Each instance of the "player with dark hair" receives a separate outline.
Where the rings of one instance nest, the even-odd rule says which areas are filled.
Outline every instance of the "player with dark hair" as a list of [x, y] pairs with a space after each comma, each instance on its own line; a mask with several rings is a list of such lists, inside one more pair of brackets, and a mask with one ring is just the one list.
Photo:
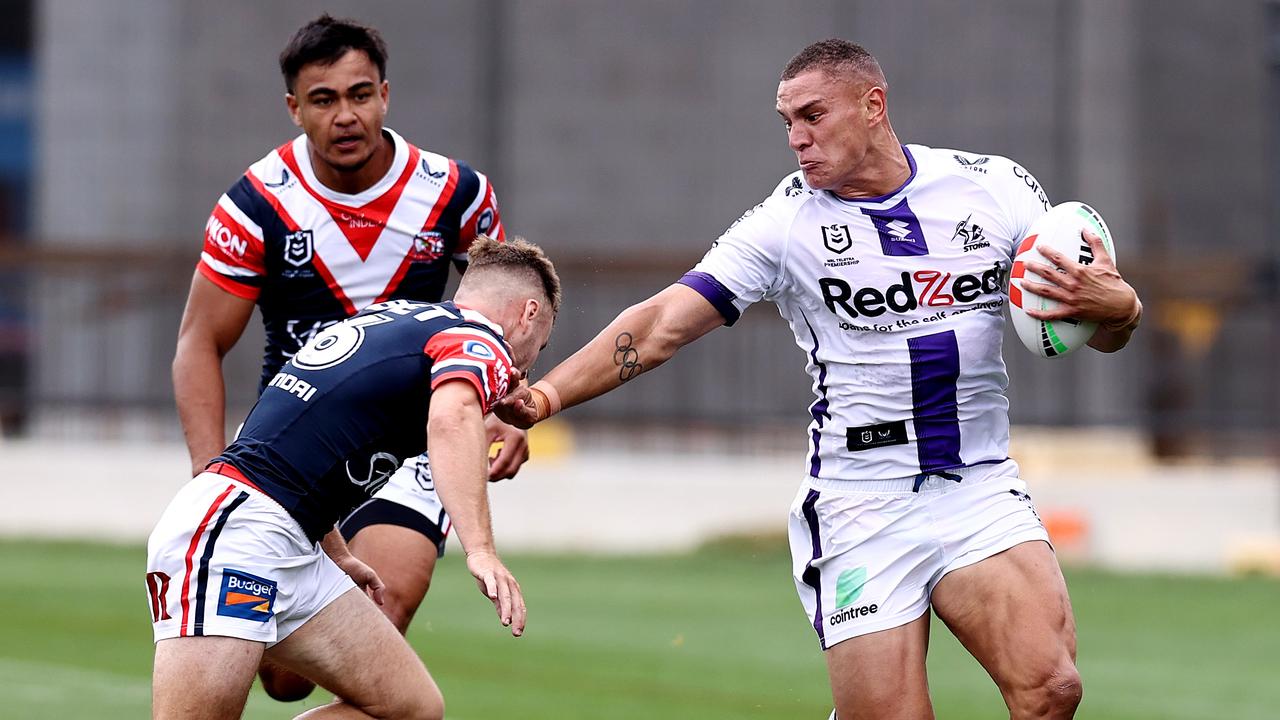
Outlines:
[[[261, 309], [267, 342], [260, 392], [302, 345], [331, 325], [372, 304], [393, 299], [440, 301], [452, 264], [465, 270], [468, 246], [478, 235], [505, 237], [494, 192], [486, 177], [463, 163], [416, 147], [383, 125], [389, 99], [386, 46], [376, 29], [325, 15], [299, 28], [279, 58], [290, 116], [304, 133], [261, 158], [220, 198], [206, 225], [203, 253], [194, 276], [173, 362], [174, 389], [195, 476], [225, 444], [225, 406], [222, 358], [240, 338], [256, 305]], [[403, 633], [428, 590], [437, 556], [442, 553], [451, 523], [434, 491], [430, 467], [425, 458], [408, 461], [377, 494], [342, 521], [353, 552], [376, 569], [388, 584], [383, 610]], [[529, 454], [525, 434], [490, 417], [486, 420], [490, 439], [503, 442], [489, 469], [490, 480], [512, 477]], [[263, 685], [274, 698], [293, 700], [306, 696], [312, 684], [264, 666]]]
[[505, 245], [482, 237], [471, 246], [472, 265], [451, 302], [435, 304], [396, 300], [373, 304], [357, 315], [319, 332], [271, 377], [236, 440], [181, 489], [162, 516], [148, 542], [147, 581], [156, 645], [153, 685], [154, 718], [240, 718], [255, 673], [264, 657], [333, 691], [339, 702], [304, 713], [306, 718], [443, 718], [443, 698], [429, 673], [407, 643], [357, 586], [381, 603], [386, 592], [375, 570], [348, 553], [335, 523], [380, 488], [397, 465], [429, 448], [440, 495], [454, 520], [470, 571], [515, 637], [523, 633], [526, 615], [521, 589], [495, 553], [487, 500], [487, 439], [483, 416], [517, 382], [547, 343], [561, 296], [555, 269], [538, 247], [518, 239]]
[[[790, 538], [796, 587], [827, 660], [834, 698], [840, 720], [933, 718], [926, 673], [930, 609], [938, 615], [996, 681], [1013, 718], [1072, 718], [1081, 697], [1074, 623], [1064, 579], [1016, 464], [1008, 458], [1007, 378], [1001, 352], [1007, 284], [1014, 251], [1033, 221], [1050, 208], [1035, 177], [1007, 158], [900, 144], [888, 120], [885, 76], [873, 56], [852, 42], [829, 40], [807, 47], [787, 65], [778, 88], [776, 105], [801, 168], [724, 232], [696, 268], [659, 294], [628, 309], [581, 350], [497, 409], [523, 427], [615, 388], [669, 359], [678, 349], [722, 325], [730, 325], [754, 301], [772, 300], [791, 326], [814, 384], [807, 472], [790, 513]], [[1083, 233], [1096, 259], [1087, 267], [1049, 249], [1046, 263], [1026, 264], [1042, 281], [1022, 288], [1064, 303], [1059, 310], [1027, 313], [1039, 319], [1073, 318], [1100, 323], [1090, 345], [1107, 353], [1124, 347], [1139, 322], [1142, 306], [1093, 233]]]

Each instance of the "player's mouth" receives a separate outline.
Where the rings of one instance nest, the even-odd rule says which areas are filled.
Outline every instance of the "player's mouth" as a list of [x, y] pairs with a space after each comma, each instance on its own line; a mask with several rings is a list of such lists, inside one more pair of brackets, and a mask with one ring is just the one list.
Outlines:
[[351, 152], [357, 149], [361, 143], [363, 139], [361, 135], [345, 135], [337, 138], [332, 142], [332, 147], [339, 152]]

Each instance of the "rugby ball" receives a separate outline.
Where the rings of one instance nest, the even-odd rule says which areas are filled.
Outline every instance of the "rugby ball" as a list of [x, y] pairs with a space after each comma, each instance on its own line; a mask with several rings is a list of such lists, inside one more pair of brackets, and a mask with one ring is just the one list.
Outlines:
[[1024, 267], [1027, 261], [1051, 264], [1037, 249], [1045, 247], [1051, 248], [1081, 264], [1087, 265], [1093, 263], [1093, 252], [1080, 233], [1087, 228], [1100, 237], [1106, 250], [1114, 261], [1115, 255], [1112, 237], [1102, 217], [1091, 206], [1073, 201], [1059, 204], [1033, 222], [1026, 236], [1018, 246], [1011, 269], [1009, 291], [1011, 320], [1019, 338], [1030, 351], [1044, 358], [1061, 357], [1085, 346], [1096, 330], [1098, 324], [1070, 319], [1042, 321], [1027, 315], [1026, 309], [1049, 310], [1060, 306], [1057, 301], [1036, 295], [1022, 285], [1024, 279], [1030, 283], [1045, 282]]

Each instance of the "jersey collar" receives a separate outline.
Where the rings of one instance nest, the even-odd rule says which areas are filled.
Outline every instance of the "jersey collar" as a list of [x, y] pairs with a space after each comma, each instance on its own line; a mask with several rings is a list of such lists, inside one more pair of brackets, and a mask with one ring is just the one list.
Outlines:
[[505, 340], [502, 327], [490, 320], [480, 312], [466, 307], [453, 301], [454, 306], [458, 308], [464, 319], [484, 326], [491, 330], [500, 338]]
[[826, 191], [829, 195], [838, 200], [845, 203], [881, 203], [899, 194], [913, 182], [917, 174], [917, 164], [912, 154], [906, 145], [900, 145], [908, 162], [910, 170], [910, 175], [899, 187], [887, 194], [878, 197], [864, 198], [845, 198], [838, 195], [832, 191]]

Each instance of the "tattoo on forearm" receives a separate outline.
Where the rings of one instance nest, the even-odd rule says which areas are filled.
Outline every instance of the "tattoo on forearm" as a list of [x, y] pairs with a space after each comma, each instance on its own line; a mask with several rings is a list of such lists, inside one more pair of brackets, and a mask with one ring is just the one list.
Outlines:
[[643, 372], [643, 367], [639, 360], [638, 352], [633, 345], [633, 335], [628, 332], [622, 332], [615, 339], [614, 363], [620, 367], [619, 378], [624, 383]]

